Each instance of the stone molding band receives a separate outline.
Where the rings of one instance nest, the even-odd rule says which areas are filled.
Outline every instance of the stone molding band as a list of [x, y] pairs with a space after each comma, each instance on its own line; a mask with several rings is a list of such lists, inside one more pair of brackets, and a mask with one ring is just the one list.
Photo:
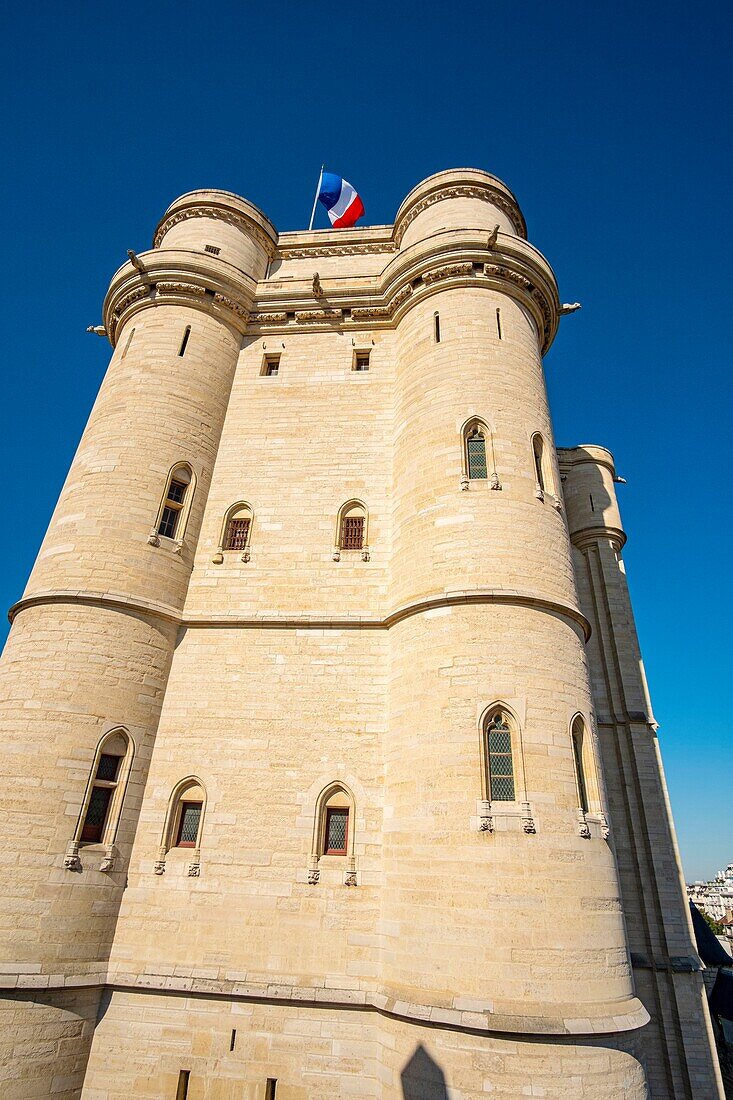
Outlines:
[[58, 589], [41, 592], [23, 598], [9, 609], [8, 617], [11, 624], [21, 611], [31, 607], [55, 604], [80, 604], [149, 615], [185, 627], [264, 629], [388, 629], [413, 616], [438, 609], [466, 605], [495, 604], [525, 607], [558, 616], [580, 630], [586, 643], [591, 635], [591, 625], [582, 613], [570, 604], [518, 590], [498, 589], [474, 589], [438, 594], [402, 605], [383, 617], [357, 613], [343, 617], [305, 613], [298, 615], [284, 614], [264, 617], [224, 614], [216, 616], [206, 615], [187, 615], [172, 606], [139, 598], [110, 593]]
[[635, 996], [620, 1002], [583, 1004], [583, 1017], [525, 1016], [494, 1012], [492, 1002], [471, 999], [471, 1008], [438, 1006], [423, 1002], [415, 1003], [402, 999], [400, 992], [384, 987], [372, 991], [350, 988], [328, 988], [280, 984], [276, 982], [260, 983], [245, 980], [208, 978], [179, 975], [138, 974], [90, 975], [67, 976], [33, 974], [3, 975], [0, 979], [0, 989], [65, 989], [92, 987], [147, 993], [176, 993], [260, 1002], [307, 1005], [326, 1008], [359, 1008], [405, 1019], [418, 1024], [487, 1033], [525, 1035], [594, 1036], [635, 1030], [649, 1022], [649, 1013]]

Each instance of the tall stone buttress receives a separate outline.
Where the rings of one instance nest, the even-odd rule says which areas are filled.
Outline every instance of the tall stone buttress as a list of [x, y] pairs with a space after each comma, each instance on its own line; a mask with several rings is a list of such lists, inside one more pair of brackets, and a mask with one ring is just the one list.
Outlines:
[[465, 168], [432, 176], [409, 193], [391, 226], [282, 234], [249, 202], [223, 191], [192, 191], [168, 208], [150, 251], [132, 257], [114, 276], [103, 313], [114, 354], [12, 627], [3, 665], [1, 765], [6, 809], [2, 985], [8, 1096], [254, 1098], [506, 1096], [689, 1097], [722, 1095], [620, 552], [623, 540], [609, 452], [595, 446], [555, 451], [542, 362], [561, 315], [554, 274], [526, 237], [522, 213], [506, 185], [484, 172]]

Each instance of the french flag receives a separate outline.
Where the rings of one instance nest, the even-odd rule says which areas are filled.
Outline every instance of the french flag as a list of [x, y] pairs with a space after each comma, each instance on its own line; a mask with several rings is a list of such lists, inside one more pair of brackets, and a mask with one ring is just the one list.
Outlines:
[[364, 207], [361, 199], [351, 184], [337, 175], [327, 172], [322, 172], [321, 183], [318, 197], [321, 203], [325, 206], [332, 226], [337, 228], [353, 226], [364, 213]]

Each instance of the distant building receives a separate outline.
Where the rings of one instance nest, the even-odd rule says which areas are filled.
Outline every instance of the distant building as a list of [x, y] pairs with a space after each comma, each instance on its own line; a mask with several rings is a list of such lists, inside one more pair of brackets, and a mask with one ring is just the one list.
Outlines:
[[733, 937], [733, 863], [729, 863], [724, 871], [718, 871], [714, 879], [707, 882], [697, 882], [687, 885], [687, 893], [690, 900], [700, 909], [713, 919], [722, 923], [727, 927], [727, 934]]

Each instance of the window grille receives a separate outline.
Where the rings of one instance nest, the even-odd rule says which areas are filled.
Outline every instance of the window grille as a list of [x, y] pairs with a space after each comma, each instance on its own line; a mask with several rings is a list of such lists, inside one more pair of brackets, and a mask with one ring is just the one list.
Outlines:
[[467, 453], [468, 475], [470, 479], [487, 479], [487, 468], [485, 439], [483, 435], [480, 431], [476, 430], [467, 438]]
[[81, 835], [81, 841], [97, 842], [101, 840], [114, 788], [113, 786], [93, 786], [87, 809]]
[[358, 372], [364, 372], [369, 371], [370, 363], [370, 356], [369, 351], [365, 353], [357, 353], [356, 355], [353, 369]]
[[342, 519], [341, 538], [340, 543], [341, 549], [348, 550], [359, 550], [363, 549], [365, 521], [363, 516], [347, 516]]
[[490, 721], [487, 728], [490, 799], [498, 801], [514, 801], [515, 795], [512, 754], [511, 732], [502, 713], [498, 712]]
[[334, 808], [328, 808], [326, 818], [325, 854], [338, 854], [345, 855], [347, 850], [348, 821], [349, 813], [348, 809]]
[[228, 524], [225, 546], [224, 548], [228, 550], [242, 550], [246, 548], [250, 524], [250, 518], [236, 518], [230, 520]]
[[181, 807], [176, 847], [195, 847], [198, 836], [202, 807], [202, 802], [182, 802]]
[[220, 251], [221, 251], [220, 247], [215, 246], [210, 244], [205, 244], [205, 252], [215, 255], [219, 255]]
[[121, 758], [115, 755], [102, 753], [100, 757], [96, 778], [98, 780], [113, 782], [117, 780], [117, 774]]

